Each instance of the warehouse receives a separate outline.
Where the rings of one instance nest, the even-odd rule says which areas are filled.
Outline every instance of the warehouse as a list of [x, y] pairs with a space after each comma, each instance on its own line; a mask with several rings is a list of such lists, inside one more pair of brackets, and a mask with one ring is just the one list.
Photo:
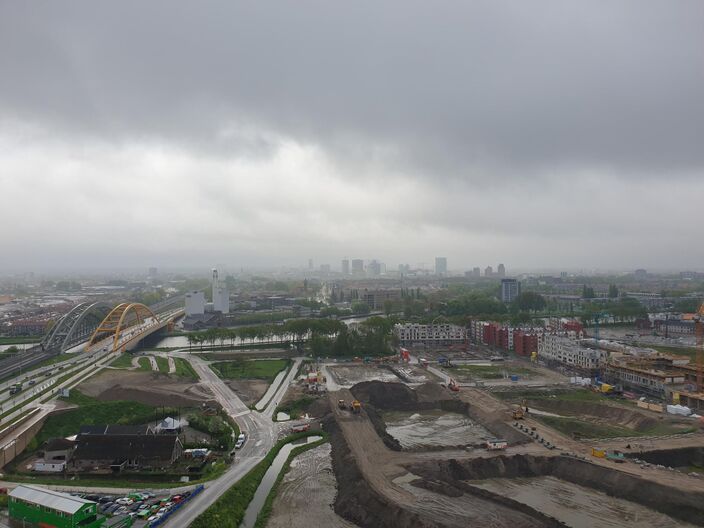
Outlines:
[[23, 525], [30, 523], [42, 526], [52, 526], [58, 528], [101, 528], [105, 522], [105, 517], [97, 518], [97, 503], [66, 494], [30, 485], [19, 485], [9, 493], [9, 515], [12, 520]]

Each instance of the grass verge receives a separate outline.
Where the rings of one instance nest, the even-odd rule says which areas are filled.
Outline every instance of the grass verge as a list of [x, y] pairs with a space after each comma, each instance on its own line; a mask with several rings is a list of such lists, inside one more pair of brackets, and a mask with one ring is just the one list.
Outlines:
[[446, 370], [449, 372], [457, 372], [484, 379], [500, 379], [513, 375], [517, 375], [523, 377], [528, 377], [536, 373], [532, 370], [521, 367], [485, 366], [477, 365], [463, 365], [459, 366], [454, 366]]
[[123, 353], [110, 363], [111, 367], [124, 369], [132, 367], [132, 360], [134, 356], [130, 353]]
[[640, 431], [621, 426], [598, 424], [574, 418], [540, 416], [534, 415], [533, 417], [539, 420], [562, 433], [575, 438], [604, 439], [622, 437], [662, 436], [676, 434], [683, 434], [691, 432], [696, 429], [692, 428], [683, 429], [663, 424], [659, 424], [652, 428]]
[[169, 373], [169, 366], [168, 359], [164, 357], [160, 356], [155, 356], [156, 362], [160, 373], [167, 374]]
[[190, 528], [238, 528], [244, 517], [247, 508], [264, 476], [282, 447], [288, 443], [297, 439], [320, 434], [326, 439], [327, 433], [318, 431], [293, 434], [279, 441], [260, 463], [251, 470], [237, 483], [230, 488], [222, 495], [190, 525]]
[[290, 360], [284, 359], [260, 360], [250, 359], [252, 360], [237, 360], [217, 362], [210, 365], [212, 370], [220, 377], [224, 379], [260, 379], [267, 380], [270, 384], [279, 372], [286, 368], [291, 364]]
[[190, 378], [198, 382], [199, 377], [191, 365], [190, 362], [182, 358], [175, 358], [176, 375], [180, 377]]
[[326, 437], [315, 442], [297, 447], [291, 451], [277, 478], [264, 503], [255, 523], [254, 528], [265, 528], [267, 524], [272, 511], [274, 501], [278, 493], [278, 489], [283, 478], [290, 469], [291, 462], [300, 454], [308, 450], [319, 446], [328, 441]]
[[315, 401], [316, 398], [309, 396], [304, 396], [295, 400], [279, 405], [274, 412], [274, 417], [275, 419], [278, 412], [283, 412], [289, 415], [292, 419], [296, 419], [300, 417], [308, 406]]
[[152, 370], [151, 363], [148, 357], [140, 357], [139, 359], [138, 357], [139, 370], [142, 371], [147, 371], [151, 372]]

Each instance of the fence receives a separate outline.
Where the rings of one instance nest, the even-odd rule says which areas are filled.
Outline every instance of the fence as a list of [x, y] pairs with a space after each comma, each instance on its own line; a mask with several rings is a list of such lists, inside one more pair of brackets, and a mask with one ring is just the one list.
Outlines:
[[164, 515], [148, 524], [148, 528], [153, 528], [157, 527], [166, 522], [169, 517], [176, 512], [185, 505], [193, 498], [203, 491], [204, 485], [200, 483], [187, 498], [180, 502], [172, 506]]

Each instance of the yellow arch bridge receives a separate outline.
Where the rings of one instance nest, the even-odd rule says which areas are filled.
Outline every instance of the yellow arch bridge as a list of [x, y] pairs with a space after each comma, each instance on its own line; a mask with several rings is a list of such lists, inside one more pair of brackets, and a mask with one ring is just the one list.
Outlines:
[[[112, 337], [112, 348], [113, 352], [117, 352], [126, 342], [143, 337], [146, 332], [147, 328], [151, 329], [155, 326], [160, 326], [161, 322], [155, 313], [149, 308], [143, 304], [139, 303], [121, 303], [111, 310], [110, 312], [98, 326], [87, 343], [87, 349], [99, 342]], [[135, 334], [133, 338], [129, 340], [131, 332], [144, 323], [152, 320], [153, 324]], [[126, 338], [125, 343], [122, 343], [123, 338]]]

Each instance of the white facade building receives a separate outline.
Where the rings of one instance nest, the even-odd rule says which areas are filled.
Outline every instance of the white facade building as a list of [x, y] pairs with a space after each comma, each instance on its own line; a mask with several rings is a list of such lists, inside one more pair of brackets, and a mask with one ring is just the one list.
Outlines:
[[212, 287], [213, 311], [225, 314], [229, 314], [229, 293], [226, 284], [219, 280], [218, 271], [217, 269], [212, 269]]
[[580, 341], [572, 337], [550, 334], [546, 334], [539, 346], [539, 357], [549, 361], [554, 361], [583, 370], [594, 370], [605, 366], [608, 355], [607, 351], [594, 349], [583, 346]]
[[196, 315], [200, 315], [204, 314], [205, 310], [205, 296], [203, 291], [190, 291], [185, 294], [185, 316]]
[[428, 325], [411, 323], [396, 324], [394, 330], [402, 344], [419, 343], [433, 343], [462, 342], [466, 340], [467, 334], [466, 328], [457, 325], [447, 324], [432, 324]]

